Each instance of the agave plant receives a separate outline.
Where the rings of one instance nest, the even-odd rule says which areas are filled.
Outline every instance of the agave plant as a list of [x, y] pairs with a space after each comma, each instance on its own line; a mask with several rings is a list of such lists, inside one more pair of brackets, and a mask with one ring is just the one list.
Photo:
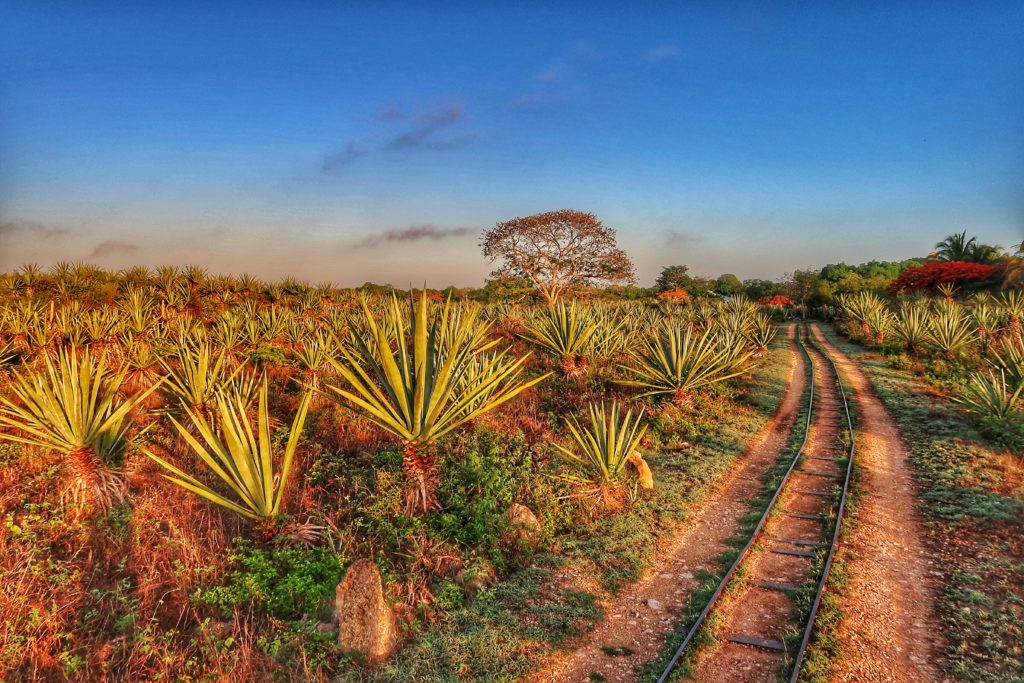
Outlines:
[[950, 360], [975, 340], [976, 336], [969, 319], [960, 307], [955, 305], [939, 305], [931, 318], [928, 336], [929, 342]]
[[308, 392], [303, 396], [291, 425], [283, 454], [276, 459], [272, 442], [272, 426], [267, 406], [268, 390], [265, 375], [259, 390], [259, 399], [255, 426], [248, 415], [246, 398], [236, 394], [221, 393], [216, 398], [215, 422], [211, 423], [201, 411], [185, 409], [197, 435], [172, 417], [174, 427], [209, 470], [229, 488], [233, 495], [220, 493], [202, 481], [147, 449], [147, 455], [171, 474], [163, 477], [208, 500], [248, 518], [270, 524], [280, 511], [298, 443], [304, 426], [312, 393]]
[[838, 299], [844, 314], [860, 327], [861, 333], [866, 337], [871, 335], [871, 330], [869, 319], [878, 314], [879, 309], [885, 308], [885, 304], [879, 296], [869, 292], [860, 292], [850, 295], [843, 295]]
[[984, 300], [979, 300], [970, 310], [970, 316], [977, 332], [978, 337], [987, 350], [993, 340], [995, 332], [998, 328], [1000, 324], [1000, 312], [998, 308], [990, 304]]
[[585, 352], [591, 340], [598, 331], [598, 322], [592, 317], [587, 315], [582, 308], [574, 300], [568, 306], [561, 302], [547, 308], [534, 320], [526, 324], [529, 340], [547, 349], [559, 357], [565, 376], [579, 375], [586, 367]]
[[894, 334], [908, 351], [915, 352], [929, 339], [929, 311], [927, 306], [905, 301], [901, 305], [893, 320], [892, 327]]
[[887, 334], [892, 327], [893, 321], [893, 316], [886, 306], [879, 306], [869, 310], [864, 320], [870, 332], [873, 343], [879, 345], [883, 344]]
[[629, 325], [630, 317], [613, 308], [599, 308], [594, 311], [596, 330], [589, 340], [585, 351], [585, 355], [601, 361], [614, 357], [630, 348], [636, 336], [635, 328]]
[[1014, 341], [1019, 343], [1024, 340], [1024, 334], [1022, 334], [1022, 320], [1024, 320], [1024, 291], [1020, 290], [1008, 290], [999, 297], [998, 304], [1005, 314], [1007, 321], [1007, 334]]
[[104, 512], [123, 497], [123, 477], [106, 464], [123, 448], [130, 425], [128, 414], [156, 388], [158, 383], [124, 401], [117, 400], [124, 373], [109, 373], [102, 358], [98, 360], [88, 353], [79, 354], [77, 349], [57, 353], [56, 360], [45, 357], [45, 371], [34, 374], [15, 373], [10, 387], [17, 401], [0, 396], [0, 425], [16, 431], [0, 432], [0, 439], [31, 445], [63, 455], [69, 481], [64, 490], [82, 510], [96, 509]]
[[1024, 386], [1024, 341], [1018, 341], [1008, 338], [1003, 340], [1000, 351], [995, 354], [994, 367], [1001, 369], [1013, 386]]
[[642, 424], [643, 408], [635, 416], [630, 410], [621, 416], [618, 403], [614, 401], [608, 409], [603, 403], [588, 405], [589, 423], [583, 426], [575, 417], [567, 423], [574, 442], [572, 449], [555, 444], [573, 470], [570, 480], [585, 486], [584, 495], [594, 497], [605, 504], [621, 501], [622, 485], [631, 476], [630, 463], [635, 469], [641, 486], [648, 489], [653, 488], [653, 478], [649, 468], [637, 449], [646, 432], [646, 426]]
[[776, 334], [776, 325], [769, 316], [758, 313], [753, 318], [753, 322], [750, 329], [746, 334], [746, 339], [753, 348], [753, 355], [756, 357], [764, 356], [768, 351], [770, 345]]
[[742, 341], [720, 344], [714, 329], [708, 329], [698, 336], [690, 326], [684, 328], [667, 322], [659, 330], [656, 336], [646, 341], [644, 349], [635, 354], [637, 367], [622, 366], [624, 370], [636, 375], [637, 379], [619, 380], [622, 384], [648, 389], [640, 396], [671, 394], [678, 403], [685, 405], [690, 403], [695, 389], [721, 382], [740, 375], [746, 370], [746, 362], [751, 354]]
[[191, 409], [198, 409], [208, 405], [220, 389], [240, 372], [244, 365], [240, 364], [232, 370], [227, 363], [225, 351], [215, 352], [211, 344], [205, 343], [194, 346], [186, 343], [178, 348], [176, 356], [178, 361], [176, 368], [163, 358], [157, 359], [167, 374], [167, 390], [181, 401], [184, 406]]
[[1024, 384], [1019, 383], [1015, 386], [1007, 379], [1005, 371], [999, 368], [998, 372], [991, 370], [986, 372], [973, 374], [960, 394], [953, 399], [964, 405], [970, 410], [983, 416], [999, 419], [1004, 419], [1012, 413], [1019, 410], [1024, 402]]
[[[484, 354], [497, 344], [496, 340], [474, 349], [478, 334], [476, 318], [462, 317], [458, 323], [442, 318], [450, 311], [446, 306], [432, 316], [430, 299], [424, 291], [417, 304], [410, 297], [408, 321], [398, 298], [392, 297], [386, 310], [387, 325], [379, 324], [366, 299], [361, 300], [366, 335], [353, 334], [351, 348], [340, 347], [340, 357], [330, 361], [347, 384], [341, 386], [328, 385], [322, 393], [357, 410], [378, 426], [401, 439], [404, 445], [403, 464], [407, 485], [406, 509], [409, 514], [437, 507], [436, 491], [439, 483], [437, 461], [432, 446], [441, 437], [476, 417], [493, 409], [544, 379], [547, 375], [530, 380], [521, 378], [527, 356], [513, 360], [505, 350]], [[388, 327], [403, 331], [396, 340], [387, 332]], [[441, 335], [446, 328], [450, 339], [442, 345]]]
[[293, 352], [305, 370], [310, 385], [315, 389], [319, 387], [319, 379], [324, 369], [330, 365], [330, 361], [336, 347], [337, 342], [324, 332], [319, 332], [315, 335], [306, 337]]

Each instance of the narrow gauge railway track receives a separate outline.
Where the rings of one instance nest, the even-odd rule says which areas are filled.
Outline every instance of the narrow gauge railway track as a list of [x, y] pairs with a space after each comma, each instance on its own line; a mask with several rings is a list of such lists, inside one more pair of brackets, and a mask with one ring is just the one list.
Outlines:
[[[804, 439], [750, 537], [658, 679], [659, 683], [667, 682], [709, 617], [716, 612], [723, 644], [696, 665], [698, 681], [775, 681], [788, 666], [790, 683], [797, 682], [838, 542], [850, 481], [855, 450], [854, 432], [849, 403], [835, 364], [823, 350], [804, 341], [810, 338], [805, 327], [798, 330], [797, 338], [811, 369]], [[806, 621], [800, 625], [793, 595], [813, 585], [814, 595]], [[803, 632], [797, 647], [786, 646], [785, 633]], [[730, 599], [721, 601], [727, 591]]]

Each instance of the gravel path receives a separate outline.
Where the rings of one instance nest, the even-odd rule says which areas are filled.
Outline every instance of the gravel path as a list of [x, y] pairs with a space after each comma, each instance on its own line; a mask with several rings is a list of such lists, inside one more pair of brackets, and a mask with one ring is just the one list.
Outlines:
[[936, 659], [941, 650], [930, 572], [936, 568], [927, 555], [923, 540], [924, 536], [916, 509], [915, 488], [907, 458], [897, 427], [856, 362], [831, 345], [816, 325], [811, 327], [817, 340], [829, 351], [845, 379], [854, 387], [859, 414], [857, 461], [861, 467], [860, 484], [862, 489], [856, 514], [857, 524], [844, 550], [851, 578], [839, 603], [844, 617], [837, 630], [838, 639], [845, 644], [845, 655], [834, 665], [833, 682], [875, 682], [918, 683], [946, 680]]

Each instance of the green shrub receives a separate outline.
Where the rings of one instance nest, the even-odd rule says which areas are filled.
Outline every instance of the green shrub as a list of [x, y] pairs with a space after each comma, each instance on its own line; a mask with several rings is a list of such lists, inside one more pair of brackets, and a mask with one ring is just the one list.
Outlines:
[[465, 452], [459, 456], [446, 458], [442, 464], [442, 480], [440, 495], [444, 510], [430, 517], [428, 522], [434, 530], [467, 549], [489, 549], [498, 547], [505, 524], [504, 517], [513, 502], [527, 502], [520, 498], [530, 489], [530, 480], [535, 478], [529, 453], [521, 442], [504, 440], [494, 433], [478, 433], [469, 437]]
[[249, 353], [249, 360], [255, 365], [259, 367], [276, 366], [284, 366], [290, 364], [283, 348], [273, 345], [264, 343], [259, 345]]
[[297, 619], [306, 614], [315, 614], [323, 601], [334, 591], [343, 574], [342, 559], [326, 548], [283, 547], [257, 548], [247, 540], [236, 538], [230, 559], [236, 567], [224, 585], [200, 589], [193, 597], [198, 604], [220, 607], [226, 617], [237, 606], [246, 606], [250, 603], [281, 619]]
[[438, 608], [444, 611], [450, 611], [462, 607], [464, 602], [464, 595], [460, 586], [450, 579], [445, 579], [438, 584], [433, 592], [434, 598], [434, 605]]

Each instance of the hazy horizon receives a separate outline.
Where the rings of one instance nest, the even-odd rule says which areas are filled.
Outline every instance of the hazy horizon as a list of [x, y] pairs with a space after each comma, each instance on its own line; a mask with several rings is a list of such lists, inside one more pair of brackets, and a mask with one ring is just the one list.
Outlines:
[[753, 7], [743, 3], [645, 9], [530, 7], [497, 9], [458, 3], [428, 10], [407, 3], [363, 8], [305, 4], [137, 5], [129, 9], [44, 2], [6, 8], [0, 42], [0, 272], [28, 262], [87, 261], [105, 267], [199, 264], [214, 271], [337, 282], [481, 286], [492, 268], [477, 248], [480, 232], [497, 221], [562, 207], [591, 211], [613, 228], [637, 267], [638, 285], [649, 286], [664, 265], [687, 263], [694, 275], [776, 279], [794, 268], [922, 256], [942, 237], [959, 230], [1006, 247], [1024, 240], [1024, 3]]

